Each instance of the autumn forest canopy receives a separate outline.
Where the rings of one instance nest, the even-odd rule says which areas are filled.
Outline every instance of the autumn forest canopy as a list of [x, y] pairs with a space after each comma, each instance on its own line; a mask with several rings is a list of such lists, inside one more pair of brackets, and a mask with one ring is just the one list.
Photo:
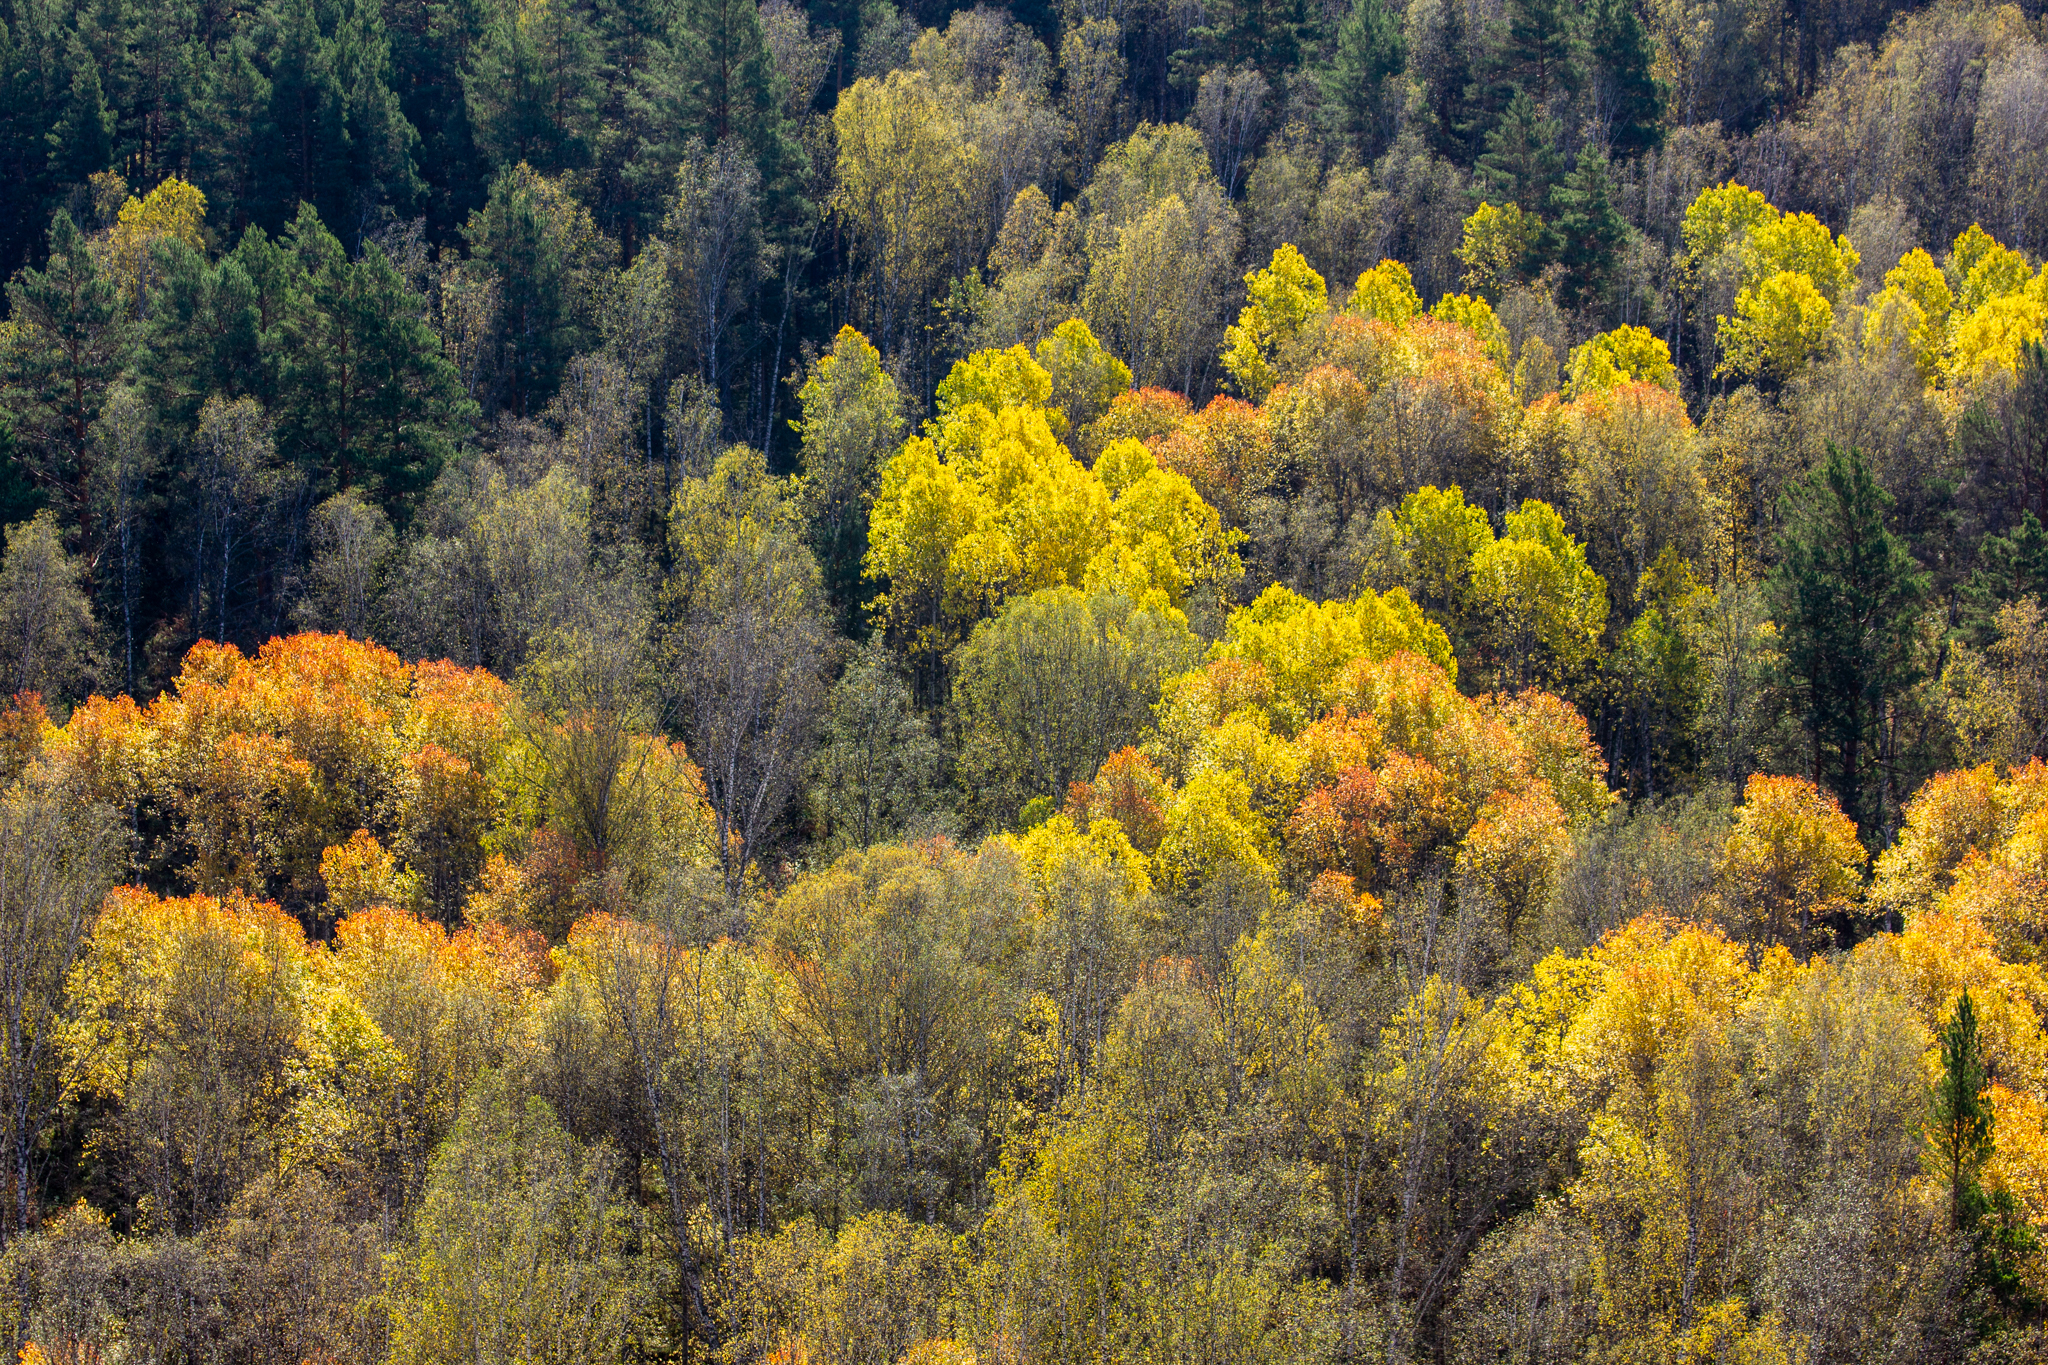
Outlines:
[[2048, 22], [2039, 5], [1879, 0], [1023, 0], [1008, 9], [924, 0], [0, 0], [0, 1351], [24, 1365], [1134, 1365], [1405, 1361], [1610, 1365], [2001, 1365], [2048, 1360]]

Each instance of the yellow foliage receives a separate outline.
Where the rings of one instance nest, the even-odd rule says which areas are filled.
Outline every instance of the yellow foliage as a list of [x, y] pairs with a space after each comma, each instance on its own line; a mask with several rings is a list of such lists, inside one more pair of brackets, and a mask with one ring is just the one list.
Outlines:
[[1347, 306], [1347, 311], [1357, 316], [1380, 321], [1395, 327], [1403, 326], [1423, 310], [1408, 267], [1398, 261], [1387, 259], [1360, 275]]
[[1643, 327], [1624, 326], [1595, 337], [1570, 352], [1568, 396], [1577, 397], [1628, 383], [1646, 383], [1676, 394], [1678, 386], [1676, 370], [1666, 343]]
[[1282, 378], [1273, 366], [1279, 352], [1301, 337], [1329, 309], [1324, 277], [1314, 271], [1291, 243], [1276, 248], [1269, 266], [1246, 274], [1248, 301], [1235, 324], [1226, 329], [1222, 362], [1242, 393], [1256, 401], [1263, 399]]
[[1509, 362], [1509, 337], [1505, 326], [1485, 298], [1462, 294], [1445, 294], [1431, 310], [1430, 316], [1463, 328], [1479, 341], [1486, 355], [1499, 366], [1506, 367]]
[[1943, 373], [1950, 385], [1966, 386], [1999, 372], [2010, 374], [2017, 369], [2022, 352], [2028, 343], [2040, 341], [2048, 309], [2036, 290], [1990, 298], [1983, 305], [1954, 323]]
[[1484, 201], [1464, 222], [1461, 242], [1455, 254], [1465, 268], [1463, 281], [1468, 288], [1480, 294], [1497, 293], [1519, 276], [1536, 223], [1513, 202], [1498, 207]]
[[1338, 669], [1355, 658], [1383, 661], [1401, 650], [1418, 654], [1456, 676], [1448, 638], [1441, 627], [1427, 620], [1402, 588], [1381, 595], [1365, 589], [1356, 601], [1317, 604], [1275, 583], [1249, 606], [1231, 613], [1224, 638], [1211, 648], [1212, 659], [1245, 659], [1260, 664], [1273, 689], [1268, 705], [1278, 726], [1291, 735], [1322, 714]]
[[1794, 374], [1816, 353], [1833, 322], [1833, 310], [1826, 296], [1807, 275], [1791, 271], [1778, 271], [1737, 293], [1735, 318], [1717, 317], [1717, 335], [1725, 356], [1714, 373], [1783, 380]]
[[328, 895], [328, 914], [338, 918], [375, 905], [402, 906], [408, 903], [417, 889], [418, 877], [401, 872], [394, 857], [366, 830], [358, 829], [346, 843], [328, 847], [321, 856], [320, 870]]
[[167, 178], [141, 200], [130, 196], [122, 206], [106, 240], [109, 264], [132, 308], [138, 305], [149, 281], [151, 251], [160, 240], [177, 239], [196, 251], [202, 250], [206, 200], [202, 191], [177, 176]]
[[1851, 821], [1833, 797], [1806, 779], [1755, 774], [1749, 778], [1735, 825], [1725, 840], [1717, 871], [1722, 894], [1753, 955], [1768, 947], [1786, 946], [1802, 954], [1818, 944], [1828, 932], [1825, 919], [1846, 910], [1861, 887], [1860, 869], [1866, 855]]

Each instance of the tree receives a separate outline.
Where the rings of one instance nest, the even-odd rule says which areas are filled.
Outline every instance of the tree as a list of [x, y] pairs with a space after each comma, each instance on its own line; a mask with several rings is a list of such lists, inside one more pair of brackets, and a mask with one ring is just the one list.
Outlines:
[[1497, 125], [1485, 135], [1485, 153], [1480, 156], [1474, 171], [1488, 193], [1516, 205], [1526, 215], [1538, 216], [1539, 223], [1531, 245], [1539, 260], [1557, 245], [1540, 227], [1540, 216], [1550, 212], [1552, 192], [1563, 168], [1558, 146], [1561, 128], [1556, 119], [1545, 117], [1528, 91], [1516, 90]]
[[30, 521], [7, 528], [4, 561], [0, 561], [0, 683], [9, 695], [31, 691], [55, 699], [73, 696], [88, 671], [96, 628], [90, 604], [80, 585], [81, 569], [76, 560], [64, 552], [54, 514], [46, 510]]
[[491, 167], [501, 173], [522, 164], [547, 177], [588, 164], [597, 132], [600, 54], [590, 17], [578, 0], [549, 0], [526, 9], [500, 8], [472, 48], [462, 80], [466, 108], [477, 145]]
[[2007, 530], [2020, 515], [2031, 514], [2038, 523], [2048, 524], [2048, 349], [2038, 339], [2024, 346], [2010, 387], [1996, 386], [1966, 410], [1958, 424], [1957, 443], [1972, 472], [1967, 491], [1984, 505], [1979, 512], [1991, 530]]
[[912, 693], [885, 649], [870, 643], [853, 656], [827, 698], [819, 748], [812, 772], [812, 803], [839, 840], [865, 851], [877, 842], [899, 836], [936, 804], [944, 757], [928, 721], [917, 711]]
[[59, 184], [80, 185], [92, 175], [107, 169], [113, 159], [113, 140], [117, 124], [117, 113], [106, 105], [100, 69], [86, 44], [74, 32], [69, 39], [69, 80], [61, 112], [46, 135], [48, 168], [51, 178]]
[[[1927, 579], [1901, 539], [1888, 531], [1884, 520], [1892, 500], [1877, 483], [1859, 452], [1831, 447], [1824, 464], [1785, 492], [1778, 564], [1766, 585], [1788, 670], [1803, 701], [1804, 725], [1811, 739], [1813, 780], [1826, 780], [1849, 815], [1869, 831], [1901, 797], [1895, 776], [1896, 753], [1888, 722], [1892, 705], [1920, 675], [1915, 622]], [[1881, 776], [1878, 793], [1867, 790], [1872, 768]]]
[[827, 594], [844, 615], [858, 606], [861, 565], [867, 550], [868, 510], [881, 469], [906, 425], [903, 399], [892, 376], [882, 367], [880, 354], [857, 330], [842, 328], [799, 392], [801, 419], [791, 424], [801, 439], [802, 494], [814, 550], [822, 568]]
[[675, 615], [675, 685], [716, 822], [716, 843], [728, 897], [738, 900], [750, 869], [763, 855], [801, 778], [824, 692], [825, 606], [816, 562], [802, 541], [791, 490], [768, 476], [759, 453], [738, 447], [721, 457], [709, 476], [680, 491], [670, 518], [670, 544], [676, 567], [668, 586], [668, 601]]
[[1583, 82], [1582, 49], [1570, 11], [1558, 0], [1509, 0], [1507, 43], [1503, 58], [1508, 76], [1518, 88], [1531, 92], [1540, 104], [1547, 107], [1555, 96], [1578, 91]]
[[1479, 548], [1471, 560], [1473, 593], [1484, 620], [1484, 637], [1499, 677], [1524, 687], [1541, 680], [1555, 687], [1574, 683], [1592, 661], [1606, 623], [1609, 603], [1606, 583], [1586, 562], [1584, 545], [1571, 537], [1554, 508], [1531, 498], [1519, 510], [1505, 515], [1506, 535]]
[[494, 1080], [473, 1088], [449, 1140], [436, 1155], [408, 1242], [391, 1262], [391, 1360], [416, 1365], [459, 1357], [482, 1361], [515, 1359], [549, 1365], [631, 1360], [657, 1296], [664, 1271], [649, 1252], [641, 1213], [627, 1199], [615, 1152], [575, 1141], [540, 1098], [521, 1099], [505, 1082]]
[[1113, 132], [1127, 69], [1123, 53], [1121, 27], [1109, 18], [1090, 18], [1069, 27], [1061, 40], [1060, 63], [1062, 78], [1060, 98], [1063, 111], [1073, 130], [1071, 176], [1077, 187], [1087, 181], [1103, 143]]
[[1242, 392], [1255, 401], [1263, 400], [1282, 376], [1275, 369], [1275, 362], [1285, 363], [1284, 353], [1320, 322], [1329, 305], [1323, 278], [1310, 267], [1295, 247], [1288, 243], [1275, 251], [1270, 266], [1245, 275], [1248, 298], [1237, 323], [1226, 330], [1223, 363]]
[[864, 77], [841, 95], [832, 117], [839, 150], [838, 203], [847, 215], [868, 270], [867, 302], [873, 321], [865, 329], [886, 355], [908, 345], [931, 299], [942, 291], [946, 279], [965, 270], [959, 252], [969, 239], [980, 241], [979, 152], [966, 140], [961, 110], [947, 107], [925, 73], [896, 70], [883, 79]]
[[60, 1034], [66, 1018], [65, 984], [83, 952], [93, 916], [113, 879], [121, 832], [112, 812], [57, 783], [33, 780], [15, 785], [0, 801], [0, 1143], [4, 1143], [7, 1196], [0, 1204], [0, 1247], [28, 1230], [42, 1167], [51, 1154], [50, 1127], [64, 1095], [60, 1074], [64, 1059]]
[[1604, 153], [1590, 148], [1581, 152], [1578, 163], [1552, 197], [1558, 209], [1557, 232], [1562, 244], [1557, 257], [1567, 272], [1566, 301], [1584, 304], [1606, 297], [1629, 229], [1616, 206], [1610, 164]]
[[508, 384], [507, 404], [518, 415], [538, 415], [552, 396], [570, 357], [587, 348], [594, 304], [608, 248], [588, 210], [578, 203], [562, 180], [543, 177], [523, 162], [494, 178], [485, 207], [472, 214], [462, 230], [473, 255], [496, 285], [496, 309], [490, 334], [477, 340], [498, 349], [495, 365]]
[[1752, 774], [1745, 788], [1743, 804], [1725, 841], [1715, 872], [1730, 903], [1734, 930], [1747, 945], [1753, 963], [1769, 948], [1783, 945], [1804, 956], [1834, 941], [1837, 925], [1829, 922], [1844, 914], [1861, 888], [1861, 868], [1866, 856], [1852, 823], [1833, 798], [1803, 778]]
[[32, 478], [72, 525], [85, 530], [90, 540], [91, 429], [108, 391], [126, 362], [131, 330], [123, 316], [117, 285], [101, 270], [87, 242], [67, 213], [59, 210], [49, 231], [49, 255], [43, 270], [22, 269], [7, 285], [12, 329], [0, 343], [0, 397]]
[[1717, 317], [1717, 336], [1724, 355], [1714, 374], [1753, 378], [1768, 382], [1782, 382], [1800, 371], [1818, 351], [1833, 322], [1832, 306], [1807, 275], [1793, 271], [1780, 271], [1737, 293], [1735, 318]]
[[1586, 18], [1586, 51], [1592, 64], [1591, 84], [1592, 121], [1608, 155], [1622, 161], [1660, 147], [1664, 139], [1663, 116], [1667, 92], [1664, 82], [1654, 74], [1656, 48], [1633, 0], [1596, 0]]
[[425, 306], [374, 243], [352, 262], [309, 209], [304, 207], [286, 239], [304, 275], [282, 329], [285, 354], [278, 429], [287, 451], [318, 484], [345, 490], [360, 488], [376, 499], [393, 520], [401, 520], [413, 497], [430, 485], [474, 411], [425, 316]]
[[265, 555], [282, 535], [292, 530], [290, 514], [303, 482], [278, 460], [270, 418], [253, 398], [228, 401], [214, 395], [202, 409], [195, 443], [197, 456], [188, 469], [196, 525], [189, 545], [194, 623], [202, 636], [224, 643], [231, 640], [250, 612], [278, 606]]
[[1271, 88], [1258, 70], [1246, 64], [1234, 71], [1221, 67], [1203, 74], [1191, 121], [1202, 133], [1211, 165], [1226, 194], [1234, 197], [1265, 130], [1264, 106]]
[[1400, 20], [1383, 0], [1356, 0], [1337, 32], [1335, 51], [1319, 77], [1325, 102], [1340, 130], [1352, 138], [1367, 161], [1375, 159], [1385, 146], [1395, 109], [1386, 82], [1403, 71], [1407, 56]]
[[315, 508], [310, 519], [312, 593], [304, 604], [321, 624], [360, 639], [369, 635], [379, 581], [396, 547], [388, 519], [380, 509], [366, 501], [352, 489], [334, 495]]
[[638, 90], [648, 130], [642, 154], [663, 170], [688, 163], [687, 143], [716, 148], [730, 141], [753, 166], [756, 182], [779, 201], [790, 191], [785, 179], [797, 170], [803, 153], [788, 124], [783, 76], [768, 47], [760, 7], [751, 0], [688, 0], [677, 7], [665, 38], [654, 44]]
[[729, 355], [721, 362], [720, 347], [734, 319], [756, 295], [765, 263], [760, 217], [762, 183], [759, 170], [738, 138], [730, 135], [714, 145], [688, 140], [681, 149], [674, 193], [661, 224], [671, 295], [680, 325], [682, 357], [700, 380], [715, 391], [725, 382], [732, 363]]
[[[1972, 1286], [1989, 1296], [1987, 1307], [2021, 1319], [2038, 1309], [2038, 1299], [2023, 1268], [2038, 1249], [2038, 1234], [2010, 1187], [2002, 1180], [1988, 1188], [1984, 1177], [1993, 1158], [2003, 1155], [1988, 1068], [1980, 1040], [1975, 1004], [1968, 990], [1963, 990], [1938, 1038], [1941, 1066], [1928, 1106], [1922, 1162], [1949, 1189], [1949, 1226], [1967, 1240], [1972, 1259]], [[2014, 1132], [2013, 1147], [2020, 1147], [2027, 1139]]]
[[1121, 594], [1058, 587], [1011, 600], [998, 616], [979, 625], [959, 653], [948, 721], [970, 810], [984, 825], [1001, 826], [1034, 796], [1061, 801], [1071, 783], [1088, 780], [1111, 753], [1138, 742], [1165, 679], [1194, 665], [1199, 645], [1178, 612], [1135, 604]]
[[413, 165], [419, 139], [390, 86], [390, 50], [379, 5], [356, 0], [323, 9], [308, 0], [279, 0], [265, 9], [253, 35], [263, 73], [253, 85], [260, 109], [229, 112], [230, 135], [248, 139], [251, 163], [241, 168], [242, 198], [233, 206], [274, 232], [286, 227], [300, 203], [314, 204], [324, 220], [340, 229], [369, 220], [381, 206], [408, 210], [423, 188]]
[[1966, 1233], [1974, 1203], [1982, 1197], [1976, 1183], [1993, 1150], [1993, 1114], [1985, 1096], [1988, 1078], [1979, 1036], [1975, 1006], [1968, 991], [1963, 991], [1940, 1034], [1941, 1071], [1931, 1094], [1927, 1131], [1928, 1159], [1935, 1175], [1948, 1189], [1951, 1228]]

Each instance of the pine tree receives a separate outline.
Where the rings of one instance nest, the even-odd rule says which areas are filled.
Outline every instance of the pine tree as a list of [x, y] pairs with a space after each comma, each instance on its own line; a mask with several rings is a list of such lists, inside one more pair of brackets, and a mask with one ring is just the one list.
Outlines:
[[471, 52], [463, 83], [475, 144], [491, 166], [502, 171], [524, 162], [546, 176], [589, 164], [597, 128], [600, 53], [587, 15], [573, 0], [545, 0], [531, 7], [505, 6]]
[[49, 233], [49, 257], [43, 270], [24, 269], [7, 285], [11, 321], [30, 330], [37, 344], [5, 348], [5, 370], [0, 372], [0, 394], [22, 456], [33, 478], [70, 526], [87, 513], [91, 430], [107, 390], [122, 371], [131, 341], [116, 285], [100, 271], [86, 241], [67, 213], [59, 210]]
[[1831, 447], [1823, 465], [1786, 492], [1783, 502], [1784, 530], [1779, 539], [1780, 561], [1767, 585], [1788, 671], [1805, 704], [1804, 725], [1812, 739], [1814, 780], [1827, 780], [1847, 812], [1868, 830], [1882, 814], [1865, 786], [1870, 767], [1891, 757], [1880, 749], [1887, 706], [1920, 677], [1914, 628], [1928, 578], [1885, 521], [1893, 500], [1878, 484], [1860, 453]]
[[1514, 202], [1526, 214], [1546, 215], [1550, 212], [1552, 192], [1563, 166], [1558, 147], [1560, 129], [1556, 120], [1543, 117], [1533, 95], [1520, 89], [1512, 96], [1498, 125], [1486, 135], [1486, 152], [1477, 160], [1476, 177], [1486, 199]]
[[1584, 81], [1578, 39], [1572, 28], [1571, 13], [1563, 0], [1509, 0], [1506, 78], [1516, 87], [1532, 94], [1540, 106], [1547, 108], [1554, 97], [1578, 91]]
[[1667, 91], [1653, 73], [1655, 49], [1633, 0], [1594, 0], [1587, 16], [1587, 49], [1592, 61], [1592, 117], [1612, 157], [1624, 160], [1660, 146], [1663, 138], [1662, 116]]
[[62, 113], [47, 136], [49, 173], [56, 184], [83, 184], [90, 175], [107, 169], [113, 159], [116, 116], [106, 105], [99, 69], [90, 51], [75, 35], [70, 39], [69, 82]]
[[684, 0], [664, 41], [652, 45], [649, 66], [634, 100], [644, 129], [640, 161], [663, 198], [672, 186], [671, 177], [692, 140], [711, 148], [728, 138], [737, 138], [754, 160], [771, 206], [790, 190], [788, 182], [802, 154], [786, 118], [783, 80], [767, 48], [757, 6], [750, 0]]
[[1442, 8], [1443, 26], [1433, 55], [1437, 66], [1427, 77], [1426, 94], [1432, 147], [1440, 154], [1462, 164], [1467, 163], [1475, 146], [1483, 144], [1485, 125], [1473, 102], [1478, 89], [1470, 59], [1470, 33], [1462, 0], [1446, 0]]
[[1968, 991], [1963, 992], [1940, 1038], [1942, 1070], [1934, 1088], [1927, 1128], [1930, 1162], [1949, 1192], [1951, 1226], [1965, 1232], [1976, 1200], [1978, 1177], [1993, 1148], [1993, 1115], [1983, 1095], [1988, 1082], [1979, 1036], [1975, 1008]]
[[1566, 300], [1580, 305], [1606, 296], [1629, 228], [1614, 205], [1611, 168], [1607, 156], [1590, 147], [1581, 153], [1578, 164], [1553, 196], [1558, 209], [1557, 234], [1561, 242], [1558, 258], [1568, 271]]
[[1376, 157], [1386, 144], [1388, 121], [1386, 79], [1400, 73], [1406, 63], [1406, 47], [1399, 20], [1384, 0], [1357, 0], [1338, 32], [1334, 56], [1320, 77], [1322, 91], [1342, 130], [1356, 141], [1368, 159]]
[[373, 243], [353, 262], [309, 210], [303, 209], [289, 236], [292, 249], [306, 265], [306, 276], [282, 332], [285, 359], [279, 407], [279, 434], [286, 453], [307, 468], [319, 490], [359, 488], [383, 500], [388, 516], [401, 521], [409, 498], [432, 481], [468, 414], [468, 405], [435, 335], [423, 320], [424, 306]]
[[1979, 546], [1980, 565], [1962, 587], [1964, 633], [1978, 646], [1989, 645], [1996, 633], [1994, 619], [1999, 609], [2028, 595], [2048, 600], [2048, 531], [2029, 509], [2009, 536], [1986, 535]]

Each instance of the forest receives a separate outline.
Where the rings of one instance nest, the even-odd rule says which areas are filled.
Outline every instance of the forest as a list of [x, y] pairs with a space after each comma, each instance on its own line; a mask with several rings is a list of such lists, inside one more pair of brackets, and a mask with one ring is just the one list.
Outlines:
[[2015, 1365], [2048, 1360], [2048, 21], [2039, 0], [1022, 0], [1010, 9], [916, 0], [0, 0], [0, 1350], [23, 1365], [1404, 1365]]

